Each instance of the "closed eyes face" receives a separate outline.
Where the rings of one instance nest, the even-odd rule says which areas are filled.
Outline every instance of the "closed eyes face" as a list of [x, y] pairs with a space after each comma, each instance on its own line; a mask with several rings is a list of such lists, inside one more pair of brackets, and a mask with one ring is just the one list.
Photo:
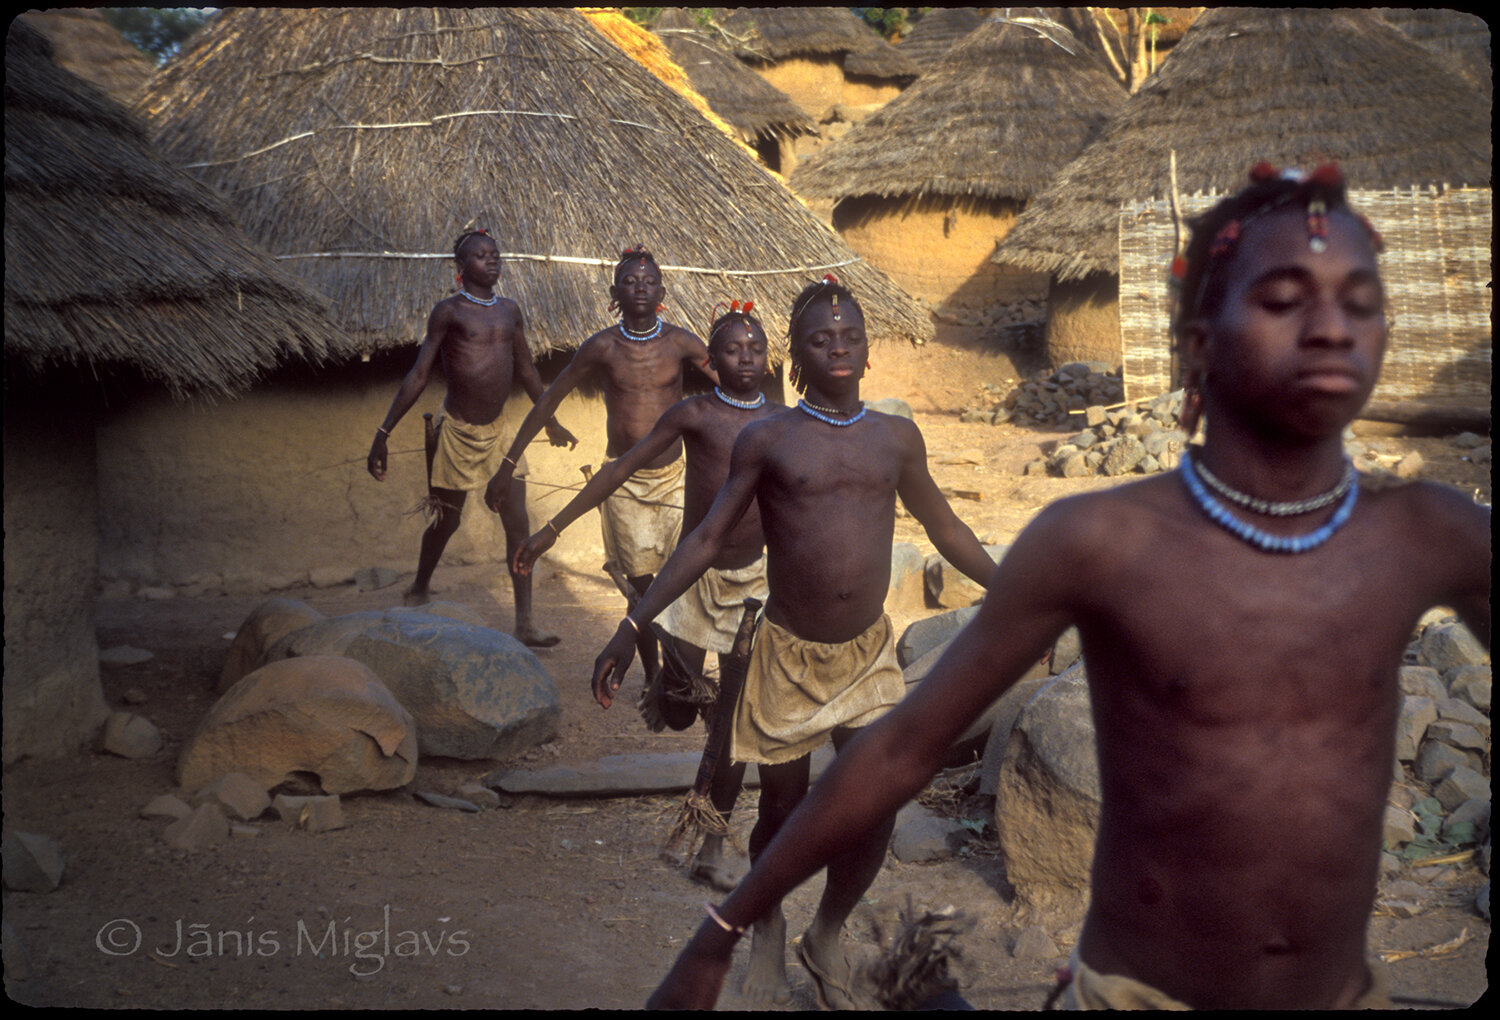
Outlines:
[[763, 332], [752, 324], [735, 322], [724, 326], [714, 335], [711, 352], [715, 369], [721, 381], [727, 384], [732, 381], [738, 388], [757, 386], [765, 373], [767, 364], [767, 347]]
[[840, 302], [836, 314], [830, 299], [820, 298], [812, 302], [802, 311], [798, 324], [798, 335], [794, 339], [804, 371], [825, 374], [831, 378], [862, 375], [868, 358], [868, 343], [863, 316], [857, 307], [847, 299]]

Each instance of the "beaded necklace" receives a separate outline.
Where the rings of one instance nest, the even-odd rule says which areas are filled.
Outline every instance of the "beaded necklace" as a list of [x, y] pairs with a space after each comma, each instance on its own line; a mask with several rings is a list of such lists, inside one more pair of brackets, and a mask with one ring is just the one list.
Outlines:
[[716, 385], [713, 392], [721, 401], [731, 406], [742, 409], [755, 409], [760, 407], [766, 402], [765, 393], [758, 394], [754, 401], [742, 401], [728, 396]]
[[1351, 484], [1338, 509], [1328, 522], [1311, 532], [1297, 536], [1283, 536], [1272, 534], [1245, 522], [1234, 516], [1224, 505], [1213, 498], [1200, 480], [1190, 454], [1184, 453], [1180, 462], [1179, 471], [1188, 490], [1205, 514], [1214, 522], [1247, 543], [1265, 552], [1297, 554], [1310, 551], [1325, 543], [1351, 516], [1358, 494], [1358, 486]]
[[849, 426], [859, 421], [865, 416], [867, 408], [862, 406], [858, 413], [847, 419], [834, 418], [830, 415], [843, 414], [838, 409], [824, 408], [809, 404], [805, 399], [799, 399], [797, 407], [812, 417], [831, 425], [841, 427]]
[[621, 333], [626, 339], [639, 343], [644, 343], [656, 338], [661, 334], [664, 324], [661, 317], [657, 316], [655, 327], [643, 334], [637, 334], [630, 331], [625, 325], [623, 319], [619, 321], [618, 326]]
[[1336, 486], [1323, 494], [1296, 501], [1274, 502], [1255, 497], [1232, 488], [1212, 474], [1204, 464], [1198, 463], [1193, 467], [1200, 479], [1219, 494], [1233, 503], [1259, 514], [1281, 517], [1305, 514], [1332, 504], [1342, 498], [1355, 480], [1355, 468], [1346, 458], [1344, 473]]
[[485, 307], [491, 307], [495, 305], [501, 297], [497, 294], [493, 295], [489, 300], [485, 300], [477, 298], [471, 295], [460, 285], [459, 292], [463, 297], [476, 304]]

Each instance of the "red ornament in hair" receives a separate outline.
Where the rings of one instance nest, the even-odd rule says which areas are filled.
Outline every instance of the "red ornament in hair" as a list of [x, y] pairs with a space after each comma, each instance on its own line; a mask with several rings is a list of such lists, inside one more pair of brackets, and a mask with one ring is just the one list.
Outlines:
[[1280, 172], [1272, 163], [1263, 160], [1256, 163], [1250, 168], [1249, 179], [1254, 183], [1264, 183], [1276, 179]]
[[753, 301], [747, 301], [741, 309], [742, 313], [746, 315], [750, 314], [753, 309], [754, 305]]
[[1328, 187], [1335, 187], [1343, 183], [1343, 177], [1337, 162], [1328, 162], [1318, 166], [1311, 175], [1311, 181], [1317, 184]]

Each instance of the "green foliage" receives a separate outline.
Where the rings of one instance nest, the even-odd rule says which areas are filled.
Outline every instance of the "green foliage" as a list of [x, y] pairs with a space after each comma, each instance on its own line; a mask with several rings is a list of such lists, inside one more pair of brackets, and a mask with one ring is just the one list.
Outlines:
[[101, 15], [129, 41], [149, 56], [159, 65], [164, 63], [178, 52], [183, 44], [217, 12], [217, 8], [157, 8], [126, 7], [122, 8], [99, 8]]
[[621, 11], [625, 17], [643, 28], [650, 28], [664, 9], [660, 7], [621, 7]]
[[852, 8], [853, 12], [885, 38], [889, 39], [897, 35], [907, 26], [911, 8]]

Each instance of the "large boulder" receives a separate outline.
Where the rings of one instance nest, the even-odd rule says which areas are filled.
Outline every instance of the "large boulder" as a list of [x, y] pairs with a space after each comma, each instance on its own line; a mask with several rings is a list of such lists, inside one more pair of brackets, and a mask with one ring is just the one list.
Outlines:
[[[1045, 659], [1032, 667], [1019, 681], [991, 703], [965, 730], [951, 746], [947, 761], [951, 767], [970, 762], [983, 751], [993, 726], [1004, 716], [1007, 731], [1025, 698], [1015, 694], [1018, 689], [1029, 691], [1034, 690], [1037, 682], [1045, 679], [1048, 674]], [[927, 650], [914, 662], [903, 670], [908, 692], [926, 678], [956, 636], [956, 632], [949, 635], [939, 644]]]
[[892, 562], [890, 582], [884, 605], [885, 611], [889, 613], [905, 610], [919, 610], [925, 607], [925, 559], [917, 546], [908, 542], [895, 542], [892, 548]]
[[227, 773], [242, 772], [269, 790], [300, 772], [316, 774], [326, 793], [399, 788], [414, 779], [417, 763], [417, 732], [414, 720], [368, 666], [348, 658], [316, 655], [269, 663], [244, 677], [212, 707], [194, 735], [185, 745], [178, 762], [178, 783], [184, 790], [198, 790]]
[[1086, 903], [1101, 792], [1086, 676], [1081, 663], [1053, 679], [1033, 695], [1022, 708], [1008, 740], [999, 775], [995, 818], [1009, 878], [1024, 904], [1037, 909], [1080, 914]]
[[556, 686], [536, 655], [507, 633], [414, 609], [390, 609], [332, 618], [287, 635], [267, 653], [268, 660], [309, 655], [337, 655], [357, 660], [371, 669], [415, 718], [421, 754], [464, 759], [507, 758], [555, 737], [562, 710]]
[[[927, 594], [939, 607], [952, 609], [970, 606], [982, 600], [985, 593], [984, 585], [969, 578], [940, 554], [934, 553], [926, 560], [925, 575]], [[986, 545], [985, 550], [997, 565], [1008, 549], [1008, 545]]]
[[325, 619], [325, 615], [300, 601], [286, 598], [271, 598], [255, 607], [241, 625], [234, 638], [216, 687], [219, 692], [225, 692], [246, 675], [262, 665], [267, 651], [279, 640], [287, 634]]
[[898, 662], [904, 669], [914, 663], [932, 649], [946, 646], [977, 614], [979, 606], [971, 606], [938, 614], [918, 620], [909, 625], [898, 640], [896, 649]]

